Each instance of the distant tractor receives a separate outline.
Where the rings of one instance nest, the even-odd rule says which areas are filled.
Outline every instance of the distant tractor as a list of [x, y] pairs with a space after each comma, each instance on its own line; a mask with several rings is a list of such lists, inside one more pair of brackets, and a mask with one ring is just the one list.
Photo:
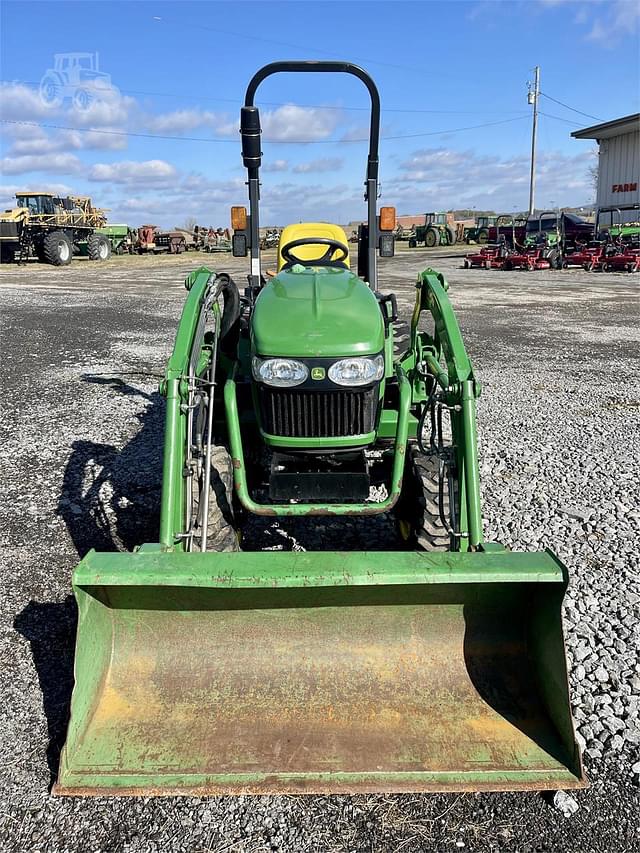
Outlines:
[[430, 248], [441, 245], [453, 245], [456, 241], [456, 233], [453, 222], [453, 214], [442, 212], [436, 213], [433, 212], [425, 214], [424, 224], [416, 226], [415, 231], [415, 235], [409, 239], [409, 248], [415, 248], [419, 243], [423, 243], [426, 247]]
[[54, 54], [54, 67], [47, 70], [40, 81], [40, 95], [44, 103], [52, 107], [60, 106], [66, 99], [70, 99], [76, 109], [87, 110], [93, 101], [111, 99], [120, 94], [112, 84], [110, 75], [99, 70], [98, 54], [84, 53]]
[[465, 239], [467, 243], [472, 243], [485, 244], [489, 242], [489, 231], [490, 227], [495, 226], [498, 216], [478, 216], [475, 221], [475, 225], [465, 229]]
[[33, 257], [52, 265], [61, 266], [69, 264], [74, 254], [80, 254], [84, 245], [91, 260], [105, 261], [111, 256], [111, 243], [108, 236], [99, 231], [107, 225], [104, 210], [93, 207], [90, 197], [80, 196], [60, 197], [50, 193], [27, 192], [16, 193], [17, 206], [0, 214], [0, 255], [3, 262], [26, 261]]

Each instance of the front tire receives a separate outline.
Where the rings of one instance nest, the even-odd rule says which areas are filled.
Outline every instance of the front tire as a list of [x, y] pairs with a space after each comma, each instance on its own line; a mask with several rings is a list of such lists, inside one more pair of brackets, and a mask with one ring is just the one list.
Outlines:
[[88, 257], [93, 261], [103, 261], [108, 260], [111, 256], [111, 245], [109, 240], [103, 235], [93, 233], [88, 236], [87, 241]]
[[48, 263], [57, 266], [63, 266], [71, 263], [73, 252], [73, 248], [72, 243], [68, 236], [62, 231], [49, 232], [44, 238], [43, 243], [43, 252], [44, 260]]
[[[451, 551], [451, 537], [441, 518], [439, 504], [439, 458], [435, 455], [424, 455], [416, 444], [409, 444], [407, 448], [408, 454], [405, 470], [402, 493], [395, 510], [398, 531], [401, 538], [411, 547], [426, 551]], [[443, 494], [443, 507], [445, 518], [450, 519], [450, 499], [448, 483], [445, 479]]]
[[[212, 449], [207, 526], [207, 551], [228, 552], [240, 550], [238, 535], [236, 530], [233, 503], [233, 468], [230, 454], [224, 446], [214, 445]], [[204, 470], [192, 478], [192, 511], [194, 535], [192, 551], [200, 551], [203, 526], [202, 514], [203, 510], [202, 491], [204, 487]]]
[[456, 234], [454, 230], [450, 227], [448, 225], [446, 228], [446, 232], [448, 240], [448, 244], [453, 246], [456, 242]]

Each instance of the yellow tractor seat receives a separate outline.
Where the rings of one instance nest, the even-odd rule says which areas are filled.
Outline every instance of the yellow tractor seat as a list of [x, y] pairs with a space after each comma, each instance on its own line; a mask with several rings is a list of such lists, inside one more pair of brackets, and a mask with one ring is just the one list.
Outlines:
[[[343, 228], [337, 225], [328, 223], [297, 223], [286, 226], [281, 232], [278, 247], [278, 273], [286, 265], [281, 253], [281, 247], [295, 240], [312, 237], [327, 238], [339, 241], [348, 248], [348, 241]], [[302, 261], [310, 261], [317, 260], [325, 254], [327, 246], [310, 242], [308, 245], [300, 246], [293, 250], [293, 254]], [[350, 269], [350, 259], [349, 255], [340, 262]], [[339, 252], [334, 253], [339, 257]]]

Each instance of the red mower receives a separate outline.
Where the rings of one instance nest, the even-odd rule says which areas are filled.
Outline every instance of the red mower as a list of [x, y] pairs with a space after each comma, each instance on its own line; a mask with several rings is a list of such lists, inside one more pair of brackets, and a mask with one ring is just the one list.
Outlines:
[[640, 271], [640, 249], [625, 248], [617, 254], [609, 256], [603, 259], [602, 268], [606, 271], [619, 271], [636, 272]]
[[466, 255], [463, 262], [464, 269], [476, 268], [489, 269], [503, 269], [506, 261], [508, 257], [508, 253], [505, 247], [501, 245], [496, 245], [492, 246], [487, 246], [481, 249], [480, 252]]
[[505, 269], [509, 270], [516, 269], [521, 269], [530, 271], [548, 269], [552, 268], [549, 258], [545, 256], [547, 251], [545, 247], [533, 247], [516, 251], [506, 259]]
[[583, 246], [572, 253], [565, 256], [563, 263], [563, 268], [568, 268], [574, 266], [582, 267], [585, 271], [591, 271], [595, 269], [599, 269], [605, 257], [607, 244], [603, 242], [594, 242], [587, 246]]

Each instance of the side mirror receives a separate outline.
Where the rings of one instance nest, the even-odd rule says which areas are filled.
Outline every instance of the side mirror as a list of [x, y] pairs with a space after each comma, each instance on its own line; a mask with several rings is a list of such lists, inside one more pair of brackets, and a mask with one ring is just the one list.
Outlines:
[[234, 233], [232, 237], [232, 253], [233, 257], [246, 257], [248, 252], [247, 249], [247, 237], [245, 233]]
[[395, 239], [393, 233], [382, 233], [379, 238], [379, 251], [380, 257], [394, 257], [395, 251]]

